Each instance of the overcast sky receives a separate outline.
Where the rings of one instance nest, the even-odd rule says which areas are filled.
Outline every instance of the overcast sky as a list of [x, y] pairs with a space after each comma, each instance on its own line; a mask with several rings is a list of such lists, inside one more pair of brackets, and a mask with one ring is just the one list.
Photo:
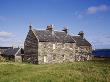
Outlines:
[[94, 48], [110, 48], [110, 0], [0, 0], [0, 46], [23, 46], [23, 43], [29, 30], [28, 27], [30, 23], [32, 24], [33, 28], [40, 29], [45, 29], [48, 24], [53, 24], [55, 30], [62, 30], [65, 26], [68, 27], [69, 31], [69, 33], [73, 35], [77, 35], [79, 31], [84, 31], [85, 35], [85, 38], [91, 42]]

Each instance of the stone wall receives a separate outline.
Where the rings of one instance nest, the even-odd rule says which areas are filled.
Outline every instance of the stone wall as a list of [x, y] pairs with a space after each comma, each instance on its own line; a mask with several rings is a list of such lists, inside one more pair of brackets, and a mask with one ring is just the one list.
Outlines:
[[38, 41], [32, 30], [29, 30], [28, 34], [25, 40], [24, 47], [24, 53], [23, 60], [24, 62], [33, 63], [38, 63]]
[[92, 46], [76, 46], [75, 51], [76, 55], [76, 59], [75, 57], [76, 61], [80, 61], [91, 60], [92, 58], [91, 54], [92, 48]]
[[0, 55], [4, 55], [4, 52], [8, 49], [0, 49]]
[[80, 53], [81, 51], [86, 52], [84, 51], [88, 51], [88, 53], [92, 51], [91, 50], [92, 48], [88, 46], [82, 46], [82, 48], [77, 46], [76, 47], [76, 43], [66, 43], [50, 42], [39, 42], [34, 33], [32, 30], [29, 30], [29, 31], [24, 43], [24, 53], [23, 60], [24, 62], [33, 63], [39, 64], [52, 63], [57, 63], [68, 62], [72, 62], [77, 61], [88, 60], [86, 59], [90, 57], [86, 56], [85, 55]]
[[25, 55], [21, 53], [21, 49], [19, 49], [17, 53], [15, 55], [15, 62], [22, 62], [22, 56]]
[[22, 56], [15, 56], [15, 62], [22, 62]]
[[52, 63], [58, 63], [67, 62], [67, 61], [71, 62], [75, 61], [75, 43], [64, 43], [50, 42], [39, 42], [38, 49], [38, 58], [39, 64]]

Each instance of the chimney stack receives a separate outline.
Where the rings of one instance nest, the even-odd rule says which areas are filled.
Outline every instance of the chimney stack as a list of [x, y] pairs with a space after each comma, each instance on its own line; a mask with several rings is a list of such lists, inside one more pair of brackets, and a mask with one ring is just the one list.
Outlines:
[[32, 25], [30, 23], [29, 28], [29, 30], [32, 30]]
[[52, 31], [53, 29], [53, 25], [48, 25], [46, 29], [47, 30]]
[[80, 35], [80, 36], [83, 40], [84, 36], [84, 33], [85, 32], [81, 31], [77, 34]]
[[65, 28], [61, 31], [63, 31], [67, 34], [68, 33], [68, 29], [66, 28]]

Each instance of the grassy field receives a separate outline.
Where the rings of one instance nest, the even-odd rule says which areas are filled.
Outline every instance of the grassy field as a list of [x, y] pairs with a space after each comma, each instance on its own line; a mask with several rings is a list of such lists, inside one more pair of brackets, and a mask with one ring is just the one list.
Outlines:
[[13, 63], [0, 63], [0, 82], [110, 82], [110, 61], [87, 61], [85, 62], [77, 62], [71, 63], [55, 64], [38, 65], [27, 64]]

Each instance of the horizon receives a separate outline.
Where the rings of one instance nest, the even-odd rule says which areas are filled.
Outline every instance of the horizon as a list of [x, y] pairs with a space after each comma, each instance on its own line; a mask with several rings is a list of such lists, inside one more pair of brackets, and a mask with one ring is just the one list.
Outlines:
[[109, 24], [110, 18], [110, 1], [108, 0], [99, 0], [95, 1], [91, 0], [87, 1], [87, 0], [82, 1], [82, 0], [39, 0], [0, 0], [0, 42], [0, 46], [4, 46], [2, 47], [9, 46], [14, 46], [18, 47], [19, 46], [23, 47], [24, 43], [23, 45], [25, 39], [28, 32], [30, 23], [32, 24], [33, 28], [38, 29], [45, 29], [47, 25], [52, 24], [53, 24], [55, 28], [53, 29], [57, 30], [61, 30], [60, 31], [65, 27], [66, 27], [69, 29], [69, 33], [73, 35], [77, 35], [80, 31], [84, 31], [85, 35], [85, 37], [92, 45], [94, 50], [95, 49], [110, 49], [110, 31], [109, 33], [110, 27], [110, 22]]

